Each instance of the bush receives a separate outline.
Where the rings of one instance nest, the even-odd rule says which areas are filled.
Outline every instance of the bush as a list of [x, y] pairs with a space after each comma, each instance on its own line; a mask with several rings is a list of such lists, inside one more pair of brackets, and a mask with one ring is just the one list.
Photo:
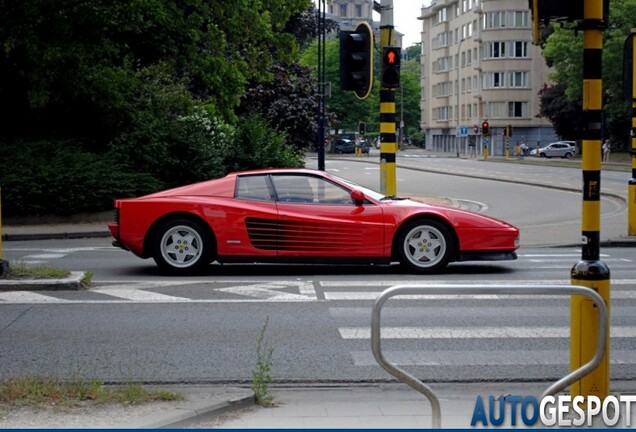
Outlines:
[[229, 170], [234, 171], [263, 168], [292, 167], [304, 167], [303, 153], [285, 144], [285, 134], [272, 127], [261, 117], [256, 114], [240, 120], [232, 140], [232, 151], [225, 162]]
[[2, 209], [4, 217], [47, 215], [51, 214], [66, 215], [83, 212], [99, 211], [112, 208], [113, 198], [125, 196], [135, 196], [159, 189], [163, 186], [161, 182], [146, 173], [130, 170], [125, 166], [107, 155], [90, 153], [74, 141], [52, 141], [3, 143], [4, 153], [0, 161], [0, 186], [2, 190]]

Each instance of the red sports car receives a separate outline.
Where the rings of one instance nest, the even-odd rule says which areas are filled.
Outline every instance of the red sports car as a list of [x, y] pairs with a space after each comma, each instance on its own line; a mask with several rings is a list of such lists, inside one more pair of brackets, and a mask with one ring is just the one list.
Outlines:
[[388, 264], [398, 261], [410, 271], [424, 273], [440, 270], [453, 261], [515, 259], [518, 246], [519, 230], [508, 223], [468, 211], [383, 195], [328, 173], [307, 169], [267, 169], [233, 173], [221, 178], [176, 188], [137, 198], [116, 200], [116, 221], [108, 226], [115, 240], [113, 244], [144, 258], [152, 257], [160, 267], [173, 273], [192, 274], [214, 261], [221, 263], [255, 262], [280, 263], [325, 263]]

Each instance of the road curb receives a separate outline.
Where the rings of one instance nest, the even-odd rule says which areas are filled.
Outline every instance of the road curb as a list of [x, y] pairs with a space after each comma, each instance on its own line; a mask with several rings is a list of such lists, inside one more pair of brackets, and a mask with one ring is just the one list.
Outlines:
[[71, 272], [70, 277], [59, 279], [0, 279], [0, 291], [42, 291], [79, 290], [84, 289], [82, 282], [85, 277], [85, 272]]
[[131, 424], [124, 427], [127, 429], [135, 429], [186, 428], [196, 422], [203, 421], [208, 421], [224, 414], [231, 413], [255, 404], [255, 399], [253, 395], [249, 395], [230, 399], [223, 401], [210, 404], [210, 401], [198, 402], [194, 402], [175, 409], [162, 415], [154, 413]]

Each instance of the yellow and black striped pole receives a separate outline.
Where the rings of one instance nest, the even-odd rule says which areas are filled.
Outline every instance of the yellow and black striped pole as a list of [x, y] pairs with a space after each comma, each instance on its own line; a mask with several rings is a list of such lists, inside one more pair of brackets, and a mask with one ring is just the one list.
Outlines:
[[[386, 195], [397, 195], [396, 155], [397, 151], [396, 118], [395, 89], [391, 88], [381, 87], [380, 95], [380, 185], [382, 193]], [[382, 53], [385, 47], [393, 46], [394, 33], [392, 24], [381, 25], [380, 36], [380, 49]], [[392, 21], [392, 16], [388, 21]]]
[[632, 111], [631, 146], [631, 159], [632, 177], [629, 181], [628, 186], [628, 236], [636, 236], [636, 69], [633, 65], [633, 59], [636, 58], [636, 43], [634, 43], [634, 39], [636, 39], [636, 29], [631, 29], [630, 39], [631, 37], [632, 79], [631, 99]]
[[[603, 31], [606, 27], [603, 10], [603, 0], [584, 0], [584, 18], [582, 24], [584, 35], [583, 70], [583, 96], [584, 134], [582, 144], [582, 174], [583, 178], [582, 211], [582, 259], [571, 269], [571, 283], [591, 288], [598, 292], [605, 301], [609, 312], [610, 302], [610, 270], [600, 259], [601, 132], [602, 116], [602, 71]], [[581, 296], [572, 296], [571, 305], [571, 371], [590, 361], [594, 354], [597, 336], [596, 332], [597, 314], [593, 302]], [[571, 395], [589, 396], [594, 395], [604, 399], [609, 393], [609, 344], [608, 342], [602, 363], [590, 374], [570, 386]], [[609, 340], [609, 322], [606, 334]]]

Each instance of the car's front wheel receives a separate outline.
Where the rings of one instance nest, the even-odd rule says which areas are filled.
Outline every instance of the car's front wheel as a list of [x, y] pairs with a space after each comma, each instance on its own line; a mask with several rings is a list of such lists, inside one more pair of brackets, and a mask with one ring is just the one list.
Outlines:
[[192, 274], [211, 262], [213, 243], [208, 232], [202, 224], [193, 220], [183, 219], [174, 219], [164, 223], [156, 232], [153, 245], [153, 257], [158, 266], [172, 273], [179, 274]]
[[397, 251], [399, 262], [409, 270], [418, 273], [424, 273], [433, 272], [442, 269], [449, 263], [455, 248], [455, 243], [454, 238], [447, 227], [440, 222], [433, 220], [416, 220], [408, 224], [402, 229], [397, 241]]

